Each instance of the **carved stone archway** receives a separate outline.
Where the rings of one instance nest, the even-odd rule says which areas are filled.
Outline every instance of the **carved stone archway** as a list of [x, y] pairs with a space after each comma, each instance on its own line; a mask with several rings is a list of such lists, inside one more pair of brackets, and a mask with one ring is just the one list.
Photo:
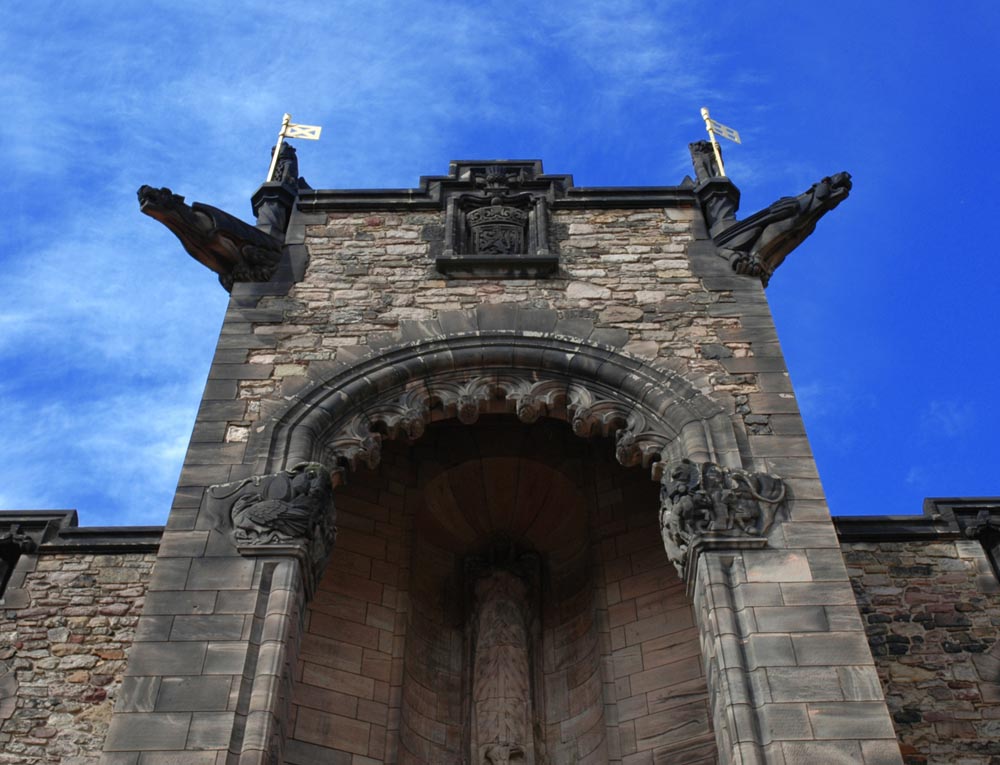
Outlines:
[[625, 466], [651, 466], [663, 461], [685, 458], [739, 468], [739, 454], [731, 420], [723, 406], [695, 388], [680, 375], [610, 347], [559, 336], [533, 336], [501, 331], [459, 335], [397, 345], [346, 368], [298, 395], [296, 401], [277, 421], [271, 435], [265, 473], [306, 462], [322, 462], [335, 472], [378, 463], [380, 444], [383, 438], [418, 439], [427, 423], [454, 418], [471, 425], [483, 413], [511, 413], [527, 424], [545, 416], [565, 420], [580, 437], [597, 435], [614, 437], [617, 460]]
[[[254, 477], [210, 488], [207, 495], [216, 517], [228, 519], [239, 554], [261, 558], [296, 557], [303, 587], [300, 598], [283, 611], [293, 636], [296, 616], [311, 598], [334, 545], [336, 532], [332, 490], [359, 466], [377, 467], [384, 439], [418, 440], [429, 423], [451, 420], [472, 425], [484, 414], [508, 414], [529, 425], [542, 417], [565, 421], [578, 437], [602, 436], [613, 440], [614, 457], [623, 467], [646, 467], [661, 485], [660, 524], [668, 557], [675, 563], [696, 603], [697, 561], [703, 551], [764, 546], [776, 505], [785, 497], [767, 482], [774, 479], [743, 469], [731, 413], [679, 373], [653, 364], [610, 346], [560, 334], [483, 330], [405, 340], [404, 335], [328, 372], [290, 396], [292, 403], [269, 420], [274, 424], [257, 435], [258, 462]], [[723, 693], [713, 701], [721, 752], [730, 746], [726, 716], [733, 700]], [[716, 641], [712, 618], [705, 616], [700, 623], [703, 640]], [[716, 659], [708, 656], [706, 675], [717, 675]], [[319, 480], [328, 473], [333, 481]]]

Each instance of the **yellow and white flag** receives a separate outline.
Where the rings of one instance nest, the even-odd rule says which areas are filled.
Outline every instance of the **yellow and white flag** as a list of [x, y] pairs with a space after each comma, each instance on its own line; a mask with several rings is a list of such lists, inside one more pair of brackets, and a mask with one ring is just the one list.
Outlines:
[[741, 144], [741, 140], [738, 131], [722, 124], [715, 120], [710, 118], [707, 119], [710, 126], [712, 132], [713, 132], [720, 136], [739, 144]]

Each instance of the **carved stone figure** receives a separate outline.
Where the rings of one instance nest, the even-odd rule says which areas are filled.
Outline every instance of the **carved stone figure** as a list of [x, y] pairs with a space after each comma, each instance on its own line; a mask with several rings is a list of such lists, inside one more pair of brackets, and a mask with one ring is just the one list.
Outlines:
[[697, 181], [701, 183], [721, 176], [714, 150], [710, 141], [701, 140], [689, 144], [689, 149], [692, 159]]
[[685, 459], [670, 464], [662, 475], [660, 520], [661, 532], [668, 556], [683, 578], [691, 546], [700, 538], [761, 537], [771, 528], [778, 505], [785, 499], [785, 488], [781, 479], [765, 474], [725, 468], [710, 462], [697, 464]]
[[220, 283], [230, 292], [235, 281], [267, 281], [272, 277], [281, 259], [282, 244], [272, 236], [219, 209], [197, 202], [190, 206], [184, 203], [184, 197], [175, 194], [168, 188], [157, 189], [144, 184], [138, 191], [141, 212], [162, 223], [176, 235], [191, 256], [218, 274]]
[[320, 463], [302, 463], [288, 470], [208, 488], [207, 499], [231, 524], [233, 542], [245, 548], [279, 546], [296, 548], [304, 552], [312, 574], [317, 575], [325, 563], [336, 536], [336, 516], [332, 498], [332, 485], [329, 471]]
[[[274, 174], [271, 181], [293, 187], [297, 187], [299, 183], [297, 154], [294, 147], [287, 142], [283, 142], [280, 149], [278, 161], [276, 165]], [[272, 158], [274, 150], [273, 146], [271, 150]]]
[[476, 582], [476, 639], [473, 667], [473, 700], [474, 738], [478, 753], [477, 765], [496, 765], [528, 762], [526, 751], [532, 732], [529, 657], [529, 639], [525, 616], [526, 588], [525, 582], [509, 571], [498, 570]]
[[760, 277], [765, 287], [772, 274], [790, 252], [812, 233], [819, 219], [846, 199], [852, 187], [849, 173], [842, 172], [823, 179], [798, 196], [781, 198], [765, 209], [730, 226], [713, 237], [722, 255], [728, 259], [736, 273]]

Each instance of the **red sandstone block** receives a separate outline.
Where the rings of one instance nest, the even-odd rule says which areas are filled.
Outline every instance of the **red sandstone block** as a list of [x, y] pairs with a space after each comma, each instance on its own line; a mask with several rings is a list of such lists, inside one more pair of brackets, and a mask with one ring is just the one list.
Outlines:
[[360, 673], [363, 654], [363, 648], [358, 646], [307, 632], [302, 638], [300, 653], [301, 658], [321, 665], [356, 673]]
[[399, 581], [399, 566], [384, 561], [376, 560], [372, 560], [370, 575], [372, 579], [383, 584], [395, 587]]
[[371, 727], [368, 723], [330, 713], [303, 707], [299, 709], [295, 730], [295, 738], [310, 743], [364, 755], [368, 754]]
[[639, 597], [652, 594], [669, 588], [677, 582], [676, 575], [671, 576], [665, 567], [622, 578], [620, 583], [622, 599], [626, 599]]
[[637, 620], [635, 599], [631, 599], [608, 607], [608, 623], [609, 627], [616, 627]]
[[301, 706], [323, 711], [327, 711], [347, 717], [356, 717], [359, 701], [355, 696], [351, 696], [337, 691], [319, 687], [303, 682], [295, 684], [292, 703], [296, 706]]
[[367, 649], [365, 649], [364, 656], [362, 663], [362, 674], [375, 680], [382, 681], [389, 684], [391, 676], [391, 659], [387, 654]]
[[[658, 554], [660, 565], [667, 560], [660, 535], [654, 530], [651, 534], [649, 528], [645, 527], [636, 529], [620, 535], [615, 538], [616, 548], [618, 556], [633, 555], [650, 550]], [[638, 557], [646, 557], [644, 554]]]
[[362, 519], [371, 523], [388, 521], [389, 515], [389, 508], [374, 500], [382, 494], [378, 489], [371, 489], [372, 496], [365, 498], [354, 496], [347, 489], [337, 494], [336, 504], [338, 513], [338, 524], [342, 523], [342, 517], [347, 516]]
[[[608, 560], [604, 562], [604, 579], [606, 583], [616, 582], [624, 579], [632, 574], [631, 566], [631, 562], [629, 558], [622, 557], [612, 560]], [[623, 597], [634, 597], [633, 593]]]
[[612, 657], [615, 678], [620, 678], [635, 674], [643, 670], [643, 658], [640, 646], [636, 645], [614, 651]]
[[625, 634], [624, 627], [615, 627], [610, 632], [612, 650], [617, 650], [626, 646], [627, 642]]
[[648, 715], [635, 721], [637, 746], [640, 750], [675, 746], [690, 739], [706, 735], [710, 730], [709, 722], [711, 715], [704, 704], [688, 704], [661, 713]]
[[372, 569], [372, 559], [371, 557], [343, 549], [338, 546], [335, 551], [330, 560], [329, 566], [334, 569], [347, 572], [365, 578], [370, 578]]
[[386, 738], [386, 730], [384, 726], [372, 724], [369, 737], [368, 754], [372, 758], [377, 762], [382, 762], [384, 758]]
[[325, 614], [334, 617], [344, 619], [361, 624], [365, 622], [367, 602], [339, 594], [326, 591], [319, 591], [308, 608], [310, 612]]
[[369, 626], [374, 627], [391, 632], [394, 628], [395, 614], [393, 610], [370, 602], [367, 606], [367, 612], [364, 622]]
[[328, 572], [321, 583], [320, 589], [358, 598], [371, 602], [381, 603], [383, 591], [383, 585], [378, 582], [340, 572], [332, 572]]
[[633, 674], [629, 677], [632, 694], [646, 693], [654, 690], [666, 688], [680, 682], [697, 677], [701, 674], [701, 659], [687, 659]]
[[357, 710], [356, 717], [361, 720], [372, 723], [379, 726], [385, 726], [387, 722], [389, 709], [387, 704], [364, 699], [361, 699], [357, 701]]
[[386, 540], [375, 535], [348, 528], [340, 528], [337, 538], [336, 548], [354, 552], [369, 556], [374, 559], [386, 560]]
[[373, 627], [348, 621], [317, 612], [313, 612], [310, 617], [309, 631], [316, 634], [360, 646], [378, 646], [378, 630]]
[[373, 679], [352, 673], [304, 661], [302, 673], [302, 682], [361, 698], [376, 699], [375, 690], [375, 683]]
[[676, 633], [641, 643], [643, 669], [650, 669], [680, 660], [696, 658], [700, 660], [701, 653], [698, 629], [693, 627]]
[[707, 704], [708, 692], [706, 681], [702, 675], [687, 681], [676, 683], [664, 689], [658, 689], [646, 694], [647, 706], [651, 715], [679, 706], [704, 700]]

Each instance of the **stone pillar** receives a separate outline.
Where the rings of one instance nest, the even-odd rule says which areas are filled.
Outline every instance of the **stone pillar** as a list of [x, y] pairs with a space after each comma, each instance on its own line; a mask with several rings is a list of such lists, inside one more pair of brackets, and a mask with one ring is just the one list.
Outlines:
[[204, 497], [201, 516], [215, 525], [211, 530], [165, 531], [119, 699], [105, 745], [104, 765], [135, 765], [141, 753], [161, 753], [165, 758], [183, 752], [185, 765], [257, 764], [280, 762], [289, 717], [291, 684], [304, 603], [332, 548], [335, 531], [329, 472], [321, 465], [306, 463], [286, 471], [210, 487]]
[[720, 761], [732, 765], [797, 762], [899, 765], [902, 759], [832, 524], [829, 520], [795, 519], [783, 482], [771, 476], [684, 460], [667, 466], [662, 477], [661, 524], [666, 550], [686, 581], [695, 605]]

